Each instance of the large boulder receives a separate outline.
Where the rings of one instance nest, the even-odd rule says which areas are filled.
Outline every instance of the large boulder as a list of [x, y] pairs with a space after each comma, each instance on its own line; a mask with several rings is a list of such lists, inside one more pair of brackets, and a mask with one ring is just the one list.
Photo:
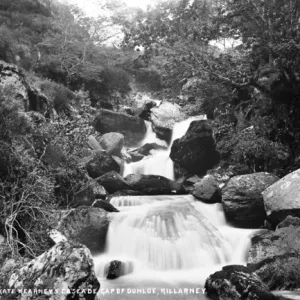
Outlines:
[[229, 221], [241, 226], [252, 227], [260, 227], [266, 218], [262, 194], [264, 190], [280, 179], [273, 174], [261, 172], [262, 173], [256, 173], [232, 177], [222, 191], [222, 201], [225, 214], [228, 220]]
[[271, 293], [268, 288], [255, 273], [248, 269], [247, 267], [239, 265], [230, 265], [222, 268], [222, 270], [215, 273], [209, 276], [205, 283], [205, 289], [207, 294], [211, 299], [218, 300], [278, 300], [278, 298]]
[[125, 144], [130, 145], [138, 144], [143, 138], [146, 132], [146, 127], [144, 122], [141, 118], [128, 115], [123, 113], [115, 112], [109, 110], [101, 109], [96, 116], [94, 122], [94, 126], [96, 130], [103, 134], [113, 132], [117, 132], [123, 134], [125, 138]]
[[85, 164], [87, 171], [90, 177], [95, 178], [99, 177], [103, 175], [108, 172], [113, 171], [120, 172], [120, 167], [113, 157], [106, 153], [105, 151], [99, 150], [100, 151], [95, 151]]
[[[94, 300], [99, 289], [100, 285], [95, 274], [93, 259], [89, 250], [84, 246], [77, 243], [66, 241], [61, 241], [46, 252], [15, 270], [12, 274], [9, 281], [9, 287], [16, 290], [31, 290], [38, 289], [43, 290], [56, 291], [55, 294], [44, 294], [38, 299], [60, 300], [75, 299], [79, 299], [79, 296], [78, 290], [82, 290], [82, 296], [80, 299], [87, 300]], [[31, 296], [25, 295], [26, 299], [37, 299], [38, 295], [33, 293]], [[72, 294], [67, 295], [67, 290], [70, 290]]]
[[153, 107], [151, 110], [151, 121], [153, 125], [153, 129], [156, 134], [158, 137], [167, 141], [170, 141], [172, 136], [172, 131], [175, 124], [177, 122], [184, 120], [186, 116], [182, 113], [179, 105], [168, 102], [164, 102], [158, 107]]
[[111, 171], [96, 179], [98, 183], [102, 185], [109, 193], [114, 193], [118, 191], [131, 189], [128, 183], [116, 172], [115, 171]]
[[212, 132], [212, 126], [211, 121], [207, 120], [202, 120], [198, 121], [193, 121], [190, 126], [185, 135], [181, 138], [174, 141], [172, 146], [170, 155], [171, 159], [189, 172], [193, 174], [205, 174], [207, 170], [211, 168], [219, 162], [219, 155], [216, 150], [215, 143]]
[[108, 212], [119, 212], [119, 210], [117, 209], [111, 204], [107, 201], [103, 200], [99, 200], [99, 199], [95, 201], [92, 206], [95, 207], [100, 208]]
[[99, 252], [104, 250], [109, 221], [106, 211], [100, 208], [92, 207], [78, 207], [80, 208], [73, 209], [65, 213], [60, 220], [56, 229], [69, 239], [74, 240], [78, 242], [87, 246], [91, 251], [95, 252]]
[[110, 132], [112, 133], [107, 133], [101, 136], [99, 142], [103, 149], [106, 150], [107, 153], [113, 156], [121, 157], [121, 153], [124, 143], [124, 137], [122, 134], [114, 132]]
[[300, 219], [296, 218], [292, 219], [291, 218], [281, 223], [275, 231], [263, 230], [256, 233], [252, 238], [252, 247], [250, 248], [248, 260], [248, 267], [255, 271], [267, 286], [271, 289], [285, 290], [300, 289], [300, 226], [299, 228]]
[[287, 175], [266, 189], [263, 193], [263, 197], [265, 209], [268, 219], [273, 225], [277, 225], [278, 223], [282, 221], [289, 215], [297, 216], [300, 217], [300, 194], [299, 190], [300, 182], [300, 169], [299, 169]]
[[221, 202], [221, 191], [219, 187], [218, 183], [213, 176], [209, 175], [204, 176], [199, 182], [197, 182], [194, 186], [193, 193], [192, 191], [193, 196], [200, 200], [208, 203], [212, 203]]
[[128, 175], [124, 178], [131, 188], [131, 189], [139, 191], [143, 195], [162, 195], [181, 194], [185, 194], [186, 192], [181, 184], [175, 182], [162, 176], [156, 175], [149, 175], [133, 174]]

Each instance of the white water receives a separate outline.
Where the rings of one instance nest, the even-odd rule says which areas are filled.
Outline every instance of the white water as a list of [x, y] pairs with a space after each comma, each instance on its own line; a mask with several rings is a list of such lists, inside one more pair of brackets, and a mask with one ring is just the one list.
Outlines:
[[[195, 120], [199, 120], [206, 119], [206, 116], [202, 115], [204, 116], [193, 117], [183, 121], [175, 124], [173, 131], [171, 142], [169, 146], [166, 150], [152, 150], [150, 155], [145, 157], [143, 160], [125, 165], [124, 171], [123, 175], [124, 177], [130, 174], [144, 174], [148, 175], [151, 174], [163, 176], [170, 179], [174, 180], [174, 167], [173, 162], [169, 157], [173, 140], [181, 138], [185, 134], [188, 129], [191, 122]], [[146, 122], [147, 131], [144, 139], [141, 144], [142, 145], [149, 143], [155, 143], [163, 146], [167, 146], [166, 142], [161, 140], [157, 138], [155, 133], [153, 130], [150, 122]]]
[[[199, 288], [204, 286], [205, 280], [209, 275], [218, 270], [224, 265], [233, 264], [246, 264], [247, 249], [250, 245], [250, 236], [254, 230], [231, 228], [226, 222], [221, 204], [205, 204], [195, 200], [192, 195], [185, 196], [126, 196], [114, 198], [110, 202], [121, 211], [111, 214], [111, 220], [108, 233], [105, 253], [95, 257], [96, 273], [101, 283], [100, 299], [138, 299], [173, 299], [208, 299], [201, 293], [196, 295], [192, 293], [183, 295], [165, 294], [160, 289], [169, 288], [175, 289], [182, 288]], [[125, 168], [125, 176], [130, 173], [151, 174], [156, 174], [174, 179], [173, 163], [169, 157], [170, 147], [163, 151], [153, 151], [152, 155], [136, 163], [128, 164]], [[105, 266], [112, 260], [120, 260], [126, 264], [127, 271], [133, 268], [133, 272], [114, 280], [105, 280], [104, 275]], [[176, 139], [184, 135], [192, 120], [205, 118], [202, 116], [181, 122], [175, 125], [171, 144]], [[143, 143], [160, 142], [156, 137], [151, 127], [147, 124], [148, 131]], [[141, 289], [142, 288], [158, 288], [155, 293], [133, 294], [127, 290]], [[118, 289], [125, 289], [121, 297], [115, 294]]]

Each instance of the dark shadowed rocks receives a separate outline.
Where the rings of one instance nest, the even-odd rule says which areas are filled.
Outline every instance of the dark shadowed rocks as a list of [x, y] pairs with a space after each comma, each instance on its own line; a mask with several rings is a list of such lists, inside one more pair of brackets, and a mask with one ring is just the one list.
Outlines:
[[257, 274], [268, 287], [273, 290], [290, 290], [300, 288], [300, 259], [299, 255], [300, 251], [300, 227], [297, 225], [300, 223], [300, 219], [296, 218], [289, 218], [280, 223], [275, 231], [266, 230], [262, 230], [256, 233], [252, 238], [252, 245], [249, 252], [248, 262], [247, 266], [257, 273]]
[[189, 172], [193, 174], [205, 174], [207, 170], [211, 169], [215, 165], [219, 162], [219, 155], [216, 149], [212, 131], [212, 126], [211, 121], [207, 120], [201, 120], [199, 121], [193, 121], [190, 126], [185, 135], [181, 138], [174, 141], [172, 146], [170, 155], [171, 159], [175, 162], [181, 167], [185, 169]]
[[127, 182], [132, 190], [137, 190], [143, 195], [161, 195], [182, 194], [186, 194], [186, 192], [182, 185], [173, 181], [162, 176], [156, 175], [146, 175], [136, 174], [132, 174], [125, 177], [126, 182]]
[[219, 187], [218, 183], [213, 176], [209, 175], [207, 175], [204, 177], [198, 182], [194, 185], [194, 188], [192, 193], [194, 197], [204, 202], [211, 203], [221, 202], [222, 197], [221, 195], [221, 191]]
[[117, 209], [111, 204], [107, 201], [103, 200], [98, 200], [100, 199], [96, 200], [93, 204], [92, 207], [100, 208], [103, 209], [108, 212], [119, 212], [119, 210]]
[[[83, 293], [80, 299], [87, 300], [94, 300], [99, 289], [100, 285], [95, 274], [93, 259], [90, 251], [85, 246], [69, 241], [61, 241], [46, 252], [34, 259], [23, 265], [12, 273], [9, 282], [9, 287], [18, 290], [38, 289], [45, 290], [56, 290], [59, 292], [55, 295], [55, 299], [65, 300], [70, 299], [72, 295], [67, 295], [65, 291], [68, 289], [72, 291], [79, 289], [84, 290], [90, 289], [95, 291], [93, 294]], [[53, 296], [44, 294], [42, 298], [45, 299], [54, 299]], [[26, 296], [26, 299], [36, 299], [37, 294], [32, 294], [32, 296]], [[73, 291], [75, 299], [79, 299], [77, 295]]]
[[96, 180], [99, 184], [103, 185], [106, 190], [110, 193], [114, 193], [118, 191], [131, 189], [128, 183], [124, 180], [122, 176], [120, 176], [117, 172], [113, 171], [111, 171], [96, 179]]
[[269, 187], [263, 193], [264, 204], [266, 213], [269, 221], [274, 225], [276, 225], [285, 219], [289, 215], [300, 217], [300, 194], [299, 190], [300, 182], [300, 169], [287, 175]]
[[92, 207], [78, 207], [80, 208], [73, 209], [65, 213], [62, 217], [56, 229], [64, 235], [68, 239], [76, 241], [82, 244], [87, 246], [91, 251], [98, 252], [103, 250], [105, 246], [106, 236], [109, 222], [106, 211], [100, 208]]
[[95, 151], [86, 163], [85, 165], [89, 176], [92, 178], [96, 178], [101, 176], [108, 172], [113, 171], [120, 172], [120, 168], [119, 164], [115, 161], [115, 159], [104, 151], [98, 150], [100, 151]]
[[132, 145], [136, 144], [142, 140], [146, 132], [146, 127], [144, 121], [140, 118], [128, 115], [123, 113], [115, 112], [109, 110], [101, 109], [98, 113], [94, 120], [94, 126], [96, 130], [103, 134], [113, 132], [117, 132], [123, 134], [125, 138], [126, 145]]
[[260, 172], [262, 173], [256, 173], [232, 177], [227, 184], [222, 190], [222, 201], [225, 214], [228, 221], [235, 223], [240, 226], [249, 227], [260, 227], [266, 218], [262, 194], [263, 191], [278, 180], [280, 179], [272, 174]]
[[268, 288], [257, 275], [245, 266], [237, 265], [230, 265], [222, 268], [222, 270], [215, 273], [209, 276], [205, 283], [205, 287], [207, 295], [212, 299], [217, 300], [278, 300], [278, 298], [271, 293]]

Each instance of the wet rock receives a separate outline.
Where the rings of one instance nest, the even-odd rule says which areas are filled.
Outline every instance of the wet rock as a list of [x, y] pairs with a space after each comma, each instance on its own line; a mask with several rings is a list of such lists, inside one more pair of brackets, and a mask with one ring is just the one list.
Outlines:
[[272, 174], [260, 172], [262, 173], [256, 173], [232, 177], [227, 184], [222, 190], [222, 201], [225, 214], [228, 221], [235, 223], [240, 226], [249, 227], [260, 227], [263, 223], [266, 217], [262, 195], [261, 193], [268, 187], [280, 179]]
[[93, 204], [92, 207], [95, 207], [103, 209], [108, 212], [119, 212], [119, 210], [117, 209], [111, 204], [107, 201], [103, 200], [99, 200], [100, 199], [96, 200]]
[[[65, 291], [68, 289], [73, 290], [81, 289], [82, 290], [95, 290], [91, 293], [83, 293], [83, 295], [80, 299], [91, 300], [95, 299], [96, 294], [100, 287], [100, 283], [98, 281], [94, 271], [94, 266], [93, 259], [90, 252], [85, 246], [69, 241], [65, 241], [57, 244], [46, 252], [25, 264], [18, 269], [14, 271], [9, 280], [9, 287], [17, 290], [34, 289], [58, 290], [58, 294], [53, 298], [53, 295], [44, 295], [42, 299], [55, 299], [65, 300], [70, 299], [71, 295], [67, 295]], [[36, 299], [37, 295], [33, 294], [34, 295], [26, 297], [26, 299]], [[74, 299], [79, 299], [78, 296], [74, 292]]]
[[111, 171], [96, 179], [99, 184], [103, 185], [106, 190], [110, 193], [115, 193], [115, 192], [123, 190], [130, 189], [130, 187], [128, 183], [116, 172], [115, 171]]
[[123, 134], [125, 138], [125, 143], [128, 145], [132, 145], [136, 144], [142, 140], [146, 132], [146, 127], [144, 121], [140, 118], [121, 113], [111, 111], [103, 109], [100, 109], [94, 121], [94, 126], [96, 130], [103, 134], [113, 132], [117, 132]]
[[186, 192], [181, 184], [175, 182], [162, 176], [154, 175], [131, 174], [125, 177], [126, 182], [128, 183], [131, 189], [139, 191], [143, 195], [161, 195], [182, 194], [186, 194]]
[[153, 125], [153, 129], [156, 134], [157, 134], [158, 138], [168, 141], [170, 141], [172, 136], [172, 131], [175, 123], [181, 121], [185, 119], [185, 115], [181, 112], [180, 107], [179, 105], [170, 103], [171, 102], [164, 102], [158, 107], [153, 107], [151, 110], [151, 121]]
[[[268, 287], [273, 290], [290, 290], [300, 288], [300, 259], [299, 255], [300, 251], [300, 227], [290, 224], [290, 220], [286, 220], [274, 231], [266, 230], [262, 230], [256, 233], [252, 238], [252, 247], [250, 248], [247, 266], [257, 273], [257, 274]], [[290, 225], [287, 227], [282, 227], [282, 226]]]
[[101, 136], [99, 142], [102, 148], [109, 154], [113, 156], [121, 157], [121, 153], [124, 143], [124, 137], [122, 134], [114, 132], [110, 132], [112, 133], [107, 133]]
[[278, 224], [277, 228], [279, 229], [280, 228], [287, 227], [291, 226], [300, 227], [300, 218], [291, 216], [288, 216], [285, 220]]
[[194, 187], [193, 192], [192, 191], [193, 196], [200, 200], [208, 203], [212, 203], [221, 202], [222, 197], [221, 194], [220, 187], [219, 189], [218, 183], [214, 178], [213, 176], [207, 175], [200, 180], [202, 181], [197, 182]]
[[300, 217], [300, 195], [299, 191], [300, 179], [300, 169], [287, 175], [269, 187], [263, 192], [263, 196], [264, 204], [267, 216], [269, 221], [274, 225], [276, 225], [285, 219], [289, 215]]
[[62, 217], [56, 229], [69, 239], [74, 240], [82, 244], [87, 246], [91, 251], [96, 251], [98, 252], [104, 250], [109, 221], [107, 216], [107, 212], [101, 208], [91, 207], [78, 207], [80, 208], [73, 209], [65, 213]]
[[200, 177], [196, 175], [192, 176], [186, 179], [185, 182], [187, 185], [193, 185], [201, 181], [201, 177]]
[[117, 260], [113, 260], [115, 261], [111, 261], [108, 265], [105, 266], [105, 277], [108, 279], [115, 279], [121, 276], [123, 276], [129, 274], [133, 272], [133, 266], [132, 262], [124, 262]]
[[255, 273], [250, 270], [246, 267], [239, 265], [230, 265], [222, 268], [222, 270], [210, 275], [205, 284], [206, 293], [211, 299], [220, 300], [242, 300], [240, 299], [249, 300], [278, 300], [278, 298], [271, 293], [268, 288]]
[[120, 167], [117, 162], [113, 159], [113, 157], [108, 154], [104, 151], [99, 150], [99, 151], [94, 152], [93, 154], [86, 163], [85, 165], [88, 173], [90, 177], [95, 178], [99, 177], [103, 175], [108, 172], [113, 171], [120, 172]]
[[212, 126], [210, 121], [206, 120], [202, 120], [198, 121], [193, 121], [190, 125], [189, 129], [183, 137], [174, 141], [171, 150], [170, 156], [173, 161], [179, 164], [179, 166], [185, 169], [189, 172], [193, 174], [205, 174], [207, 170], [208, 170], [218, 163], [219, 159], [219, 155], [215, 147], [215, 142], [212, 133]]
[[131, 152], [128, 154], [130, 154], [132, 162], [136, 162], [142, 160], [144, 157], [144, 155], [142, 155], [136, 152]]

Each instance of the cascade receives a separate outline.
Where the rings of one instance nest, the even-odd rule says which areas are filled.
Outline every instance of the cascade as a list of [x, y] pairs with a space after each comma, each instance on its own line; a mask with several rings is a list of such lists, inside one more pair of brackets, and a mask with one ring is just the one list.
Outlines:
[[[206, 204], [196, 200], [190, 195], [173, 196], [122, 196], [111, 199], [111, 203], [121, 212], [112, 214], [107, 237], [105, 252], [95, 257], [95, 263], [96, 273], [103, 289], [107, 289], [108, 293], [100, 294], [101, 299], [116, 299], [117, 295], [113, 291], [123, 288], [124, 292], [120, 299], [190, 299], [206, 299], [203, 292], [178, 295], [161, 292], [165, 288], [172, 288], [171, 292], [179, 288], [199, 288], [204, 286], [205, 279], [212, 273], [220, 269], [223, 265], [234, 264], [245, 264], [247, 250], [250, 245], [250, 236], [254, 230], [233, 228], [227, 224], [221, 204]], [[151, 155], [138, 162], [126, 165], [124, 175], [133, 174], [155, 174], [174, 179], [173, 163], [169, 156], [171, 146], [174, 140], [183, 136], [193, 120], [205, 119], [205, 116], [198, 116], [175, 124], [171, 143], [166, 150], [152, 151]], [[126, 276], [122, 276], [115, 280], [106, 280], [104, 277], [106, 264], [114, 260], [121, 260], [125, 266], [125, 272], [130, 272]], [[158, 139], [152, 129], [151, 124], [146, 122], [147, 132], [142, 144], [154, 142], [163, 146], [165, 142]], [[148, 294], [133, 293], [143, 288], [148, 288]], [[151, 294], [154, 288], [158, 288], [155, 293]]]

